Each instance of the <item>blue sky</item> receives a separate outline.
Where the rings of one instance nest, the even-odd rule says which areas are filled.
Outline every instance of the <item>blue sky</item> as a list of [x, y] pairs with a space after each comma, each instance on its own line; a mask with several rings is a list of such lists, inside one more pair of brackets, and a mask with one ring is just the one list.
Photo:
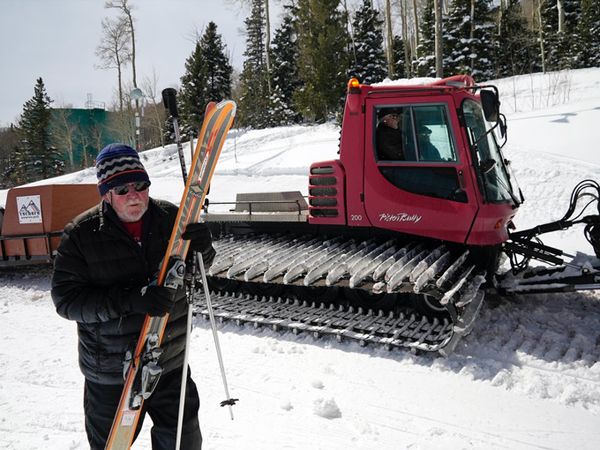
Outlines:
[[[36, 78], [42, 77], [55, 106], [71, 105], [75, 107], [84, 107], [88, 93], [92, 94], [93, 100], [110, 104], [117, 86], [116, 71], [96, 69], [100, 61], [94, 54], [100, 39], [102, 18], [117, 13], [113, 10], [104, 10], [104, 0], [0, 0], [0, 57], [3, 65], [0, 71], [0, 126], [5, 126], [17, 119], [25, 102], [32, 97]], [[202, 31], [209, 21], [215, 22], [226, 46], [234, 67], [239, 70], [242, 64], [245, 41], [243, 34], [244, 20], [250, 10], [238, 1], [184, 0], [131, 0], [136, 20], [138, 86], [143, 76], [151, 76], [154, 70], [158, 78], [158, 91], [170, 86], [177, 87], [184, 70], [185, 60], [193, 51], [195, 31]], [[274, 26], [279, 23], [280, 2], [272, 3], [271, 19]], [[127, 81], [131, 81], [131, 69], [126, 70]]]

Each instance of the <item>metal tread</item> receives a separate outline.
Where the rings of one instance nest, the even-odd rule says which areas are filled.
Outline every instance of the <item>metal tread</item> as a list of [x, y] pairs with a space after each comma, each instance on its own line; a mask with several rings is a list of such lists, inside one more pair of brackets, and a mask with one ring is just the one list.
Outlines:
[[[398, 347], [429, 351], [439, 351], [449, 343], [454, 334], [452, 323], [446, 318], [442, 320], [436, 318], [430, 319], [415, 312], [411, 314], [400, 314], [366, 311], [350, 307], [338, 306], [287, 299], [217, 293], [212, 293], [211, 298], [214, 315], [222, 321], [233, 321], [239, 325], [250, 323], [257, 327], [267, 327], [277, 331], [286, 329], [296, 334], [302, 332], [311, 334], [316, 338], [327, 335], [334, 336], [338, 341], [347, 340], [358, 341], [361, 345], [370, 344], [382, 345], [388, 348]], [[208, 318], [209, 313], [202, 293], [196, 299], [195, 314]]]
[[[216, 317], [241, 323], [251, 323], [276, 329], [288, 329], [295, 333], [308, 332], [316, 336], [333, 335], [339, 340], [351, 339], [363, 344], [378, 344], [389, 348], [400, 347], [446, 354], [451, 352], [460, 338], [471, 330], [484, 296], [481, 287], [485, 280], [485, 273], [475, 267], [469, 260], [469, 251], [462, 248], [451, 250], [441, 243], [421, 242], [403, 242], [396, 240], [371, 239], [359, 240], [339, 236], [322, 240], [313, 236], [252, 234], [239, 236], [229, 235], [214, 241], [217, 256], [208, 273], [213, 278], [253, 284], [259, 289], [267, 284], [310, 287], [348, 287], [376, 294], [412, 293], [434, 299], [447, 314], [429, 317], [413, 311], [389, 313], [371, 311], [313, 301], [308, 302], [263, 296], [237, 295], [221, 291], [215, 295], [213, 302]], [[205, 307], [199, 306], [198, 313], [202, 315], [208, 314]]]

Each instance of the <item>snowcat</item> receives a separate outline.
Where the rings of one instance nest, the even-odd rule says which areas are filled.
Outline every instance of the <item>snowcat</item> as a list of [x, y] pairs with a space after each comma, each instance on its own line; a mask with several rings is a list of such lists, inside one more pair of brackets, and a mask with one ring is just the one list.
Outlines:
[[[493, 85], [478, 85], [466, 74], [418, 85], [365, 85], [352, 78], [348, 84], [339, 145], [339, 159], [313, 163], [310, 168], [307, 200], [300, 192], [238, 193], [234, 208], [224, 213], [212, 212], [207, 201], [203, 218], [213, 231], [217, 256], [209, 271], [209, 282], [215, 291], [212, 302], [217, 318], [271, 328], [324, 335], [366, 343], [449, 354], [463, 336], [472, 329], [486, 292], [500, 294], [567, 291], [599, 288], [599, 271], [589, 262], [566, 261], [569, 255], [539, 242], [538, 235], [584, 222], [586, 235], [597, 255], [600, 250], [599, 215], [583, 216], [577, 201], [582, 198], [599, 199], [600, 185], [587, 179], [575, 188], [567, 214], [560, 220], [515, 233], [512, 220], [524, 199], [501, 149], [506, 141], [506, 120], [500, 112], [499, 92]], [[401, 148], [396, 156], [384, 152], [386, 133], [379, 133], [387, 117], [397, 121], [394, 145]], [[497, 274], [500, 262], [506, 255], [511, 261], [513, 272]], [[545, 263], [544, 267], [528, 268], [531, 258]], [[199, 313], [208, 316], [208, 310], [201, 303]]]

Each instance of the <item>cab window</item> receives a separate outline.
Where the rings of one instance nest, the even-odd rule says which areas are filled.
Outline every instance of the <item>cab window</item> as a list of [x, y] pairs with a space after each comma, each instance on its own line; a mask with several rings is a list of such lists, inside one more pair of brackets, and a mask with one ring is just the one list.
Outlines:
[[378, 161], [436, 162], [455, 162], [457, 159], [445, 107], [441, 105], [429, 105], [423, 106], [383, 107], [376, 110], [375, 148]]
[[386, 180], [398, 188], [412, 193], [462, 202], [467, 202], [466, 193], [461, 189], [455, 164], [458, 158], [445, 105], [411, 105], [398, 107], [390, 106], [375, 108], [375, 136], [374, 140], [375, 156], [379, 171]]

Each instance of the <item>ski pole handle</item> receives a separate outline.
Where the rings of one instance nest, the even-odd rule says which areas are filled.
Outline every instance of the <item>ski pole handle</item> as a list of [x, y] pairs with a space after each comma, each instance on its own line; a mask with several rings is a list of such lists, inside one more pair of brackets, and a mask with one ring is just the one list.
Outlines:
[[177, 106], [177, 101], [176, 97], [177, 93], [174, 88], [165, 88], [162, 92], [163, 103], [173, 120], [173, 126], [181, 168], [184, 185], [187, 181], [187, 173], [183, 151], [178, 121], [179, 116]]
[[170, 115], [174, 118], [179, 118], [176, 100], [177, 91], [173, 88], [166, 88], [162, 91], [162, 95], [164, 106], [168, 110]]

